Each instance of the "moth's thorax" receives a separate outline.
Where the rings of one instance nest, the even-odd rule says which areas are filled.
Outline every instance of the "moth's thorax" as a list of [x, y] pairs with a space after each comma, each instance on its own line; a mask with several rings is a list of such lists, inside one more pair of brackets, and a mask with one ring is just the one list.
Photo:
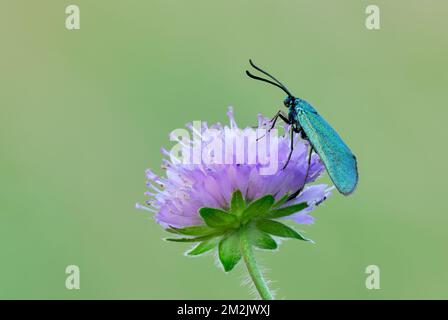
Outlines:
[[291, 104], [290, 108], [290, 112], [292, 112], [295, 114], [299, 114], [303, 112], [308, 112], [317, 114], [317, 112], [312, 106], [312, 105], [305, 100], [299, 98], [295, 98], [294, 102]]
[[294, 115], [301, 112], [305, 109], [306, 109], [309, 104], [304, 100], [303, 99], [289, 96], [284, 100], [284, 105], [289, 109], [289, 113], [292, 115]]

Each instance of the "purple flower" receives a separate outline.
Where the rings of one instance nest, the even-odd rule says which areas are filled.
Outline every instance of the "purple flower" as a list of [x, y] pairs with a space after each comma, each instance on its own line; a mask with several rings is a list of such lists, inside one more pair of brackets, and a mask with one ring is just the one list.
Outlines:
[[[309, 213], [330, 195], [332, 188], [324, 184], [307, 186], [320, 176], [325, 169], [315, 152], [312, 157], [308, 177], [305, 182], [308, 160], [309, 143], [295, 134], [295, 145], [289, 164], [283, 169], [290, 152], [290, 134], [284, 134], [277, 136], [270, 135], [257, 140], [248, 141], [245, 137], [256, 134], [258, 130], [265, 130], [269, 125], [268, 119], [259, 116], [257, 128], [238, 129], [231, 107], [228, 114], [231, 126], [223, 126], [219, 123], [209, 127], [207, 124], [202, 124], [199, 129], [190, 124], [186, 125], [192, 136], [201, 139], [180, 140], [182, 153], [189, 155], [189, 161], [183, 161], [170, 157], [168, 150], [162, 149], [162, 153], [168, 158], [163, 160], [162, 168], [166, 170], [165, 176], [158, 176], [148, 169], [146, 173], [148, 190], [145, 194], [150, 197], [145, 205], [136, 204], [137, 208], [147, 210], [155, 214], [155, 220], [166, 229], [172, 227], [180, 228], [205, 224], [198, 213], [199, 209], [205, 207], [229, 210], [233, 192], [240, 190], [245, 201], [249, 203], [266, 195], [272, 195], [276, 202], [302, 187], [303, 191], [294, 199], [283, 204], [279, 208], [307, 202], [307, 207], [282, 219], [291, 219], [300, 224], [310, 224], [315, 220]], [[223, 163], [227, 153], [234, 150], [234, 145], [240, 146], [236, 152], [246, 154], [257, 145], [259, 153], [264, 153], [270, 162], [275, 161], [278, 165], [271, 174], [261, 174], [260, 169], [266, 166], [266, 158], [258, 157], [253, 161], [236, 161], [239, 155], [233, 155]], [[206, 154], [209, 160], [196, 162], [190, 160], [195, 157], [191, 152], [191, 146], [201, 147], [202, 155]], [[275, 153], [271, 152], [267, 140], [277, 145]], [[290, 128], [285, 126], [285, 133]], [[228, 146], [229, 141], [235, 144]], [[218, 153], [222, 148], [223, 154]]]

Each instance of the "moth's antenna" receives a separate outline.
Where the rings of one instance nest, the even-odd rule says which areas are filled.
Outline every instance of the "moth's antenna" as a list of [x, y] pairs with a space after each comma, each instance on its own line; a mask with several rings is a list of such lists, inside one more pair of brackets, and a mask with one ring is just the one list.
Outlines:
[[279, 86], [283, 88], [283, 90], [287, 92], [289, 96], [292, 96], [292, 94], [290, 94], [288, 89], [287, 89], [285, 85], [284, 85], [277, 79], [273, 76], [267, 72], [258, 67], [253, 63], [251, 59], [249, 59], [250, 65], [257, 70], [266, 75], [275, 81]]
[[250, 77], [254, 79], [269, 83], [279, 88], [285, 92], [288, 96], [292, 96], [290, 92], [287, 89], [280, 85], [274, 82], [267, 79], [262, 78], [257, 76], [252, 75], [249, 71], [246, 70], [246, 74]]

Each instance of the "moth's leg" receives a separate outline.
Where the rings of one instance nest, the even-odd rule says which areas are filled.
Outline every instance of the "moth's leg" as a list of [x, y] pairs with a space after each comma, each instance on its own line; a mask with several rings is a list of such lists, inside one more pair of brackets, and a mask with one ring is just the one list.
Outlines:
[[308, 161], [306, 173], [304, 182], [303, 186], [296, 191], [288, 197], [286, 201], [288, 201], [294, 199], [303, 189], [305, 185], [308, 178], [310, 166], [311, 164], [311, 160], [313, 149], [313, 148], [310, 144], [310, 149], [308, 155]]
[[268, 132], [272, 130], [274, 128], [278, 118], [280, 117], [283, 121], [289, 125], [291, 123], [288, 118], [286, 114], [281, 110], [280, 109], [270, 121], [272, 124]]
[[[309, 170], [311, 165], [311, 161], [313, 149], [313, 148], [310, 144], [310, 148], [309, 152], [308, 157], [307, 169], [304, 182], [304, 187], [308, 178], [309, 172]], [[303, 190], [303, 187], [302, 188]]]
[[290, 130], [290, 152], [288, 156], [287, 160], [283, 168], [283, 171], [286, 168], [289, 163], [290, 160], [293, 152], [294, 146], [294, 133], [295, 131], [293, 127], [291, 127]]
[[258, 138], [257, 137], [257, 141], [264, 137], [266, 134], [267, 133], [271, 131], [275, 126], [278, 118], [281, 118], [286, 124], [290, 125], [291, 123], [286, 114], [281, 110], [280, 109], [270, 121], [272, 124], [271, 126], [264, 135]]
[[[269, 122], [277, 121], [275, 120], [280, 116], [278, 115], [282, 114], [282, 110], [279, 110], [270, 121], [269, 119]], [[258, 128], [258, 126], [252, 126], [252, 128]]]
[[280, 117], [286, 124], [291, 125], [291, 121], [288, 118], [286, 114], [282, 111], [280, 111], [281, 113], [277, 116]]
[[[292, 125], [290, 131], [291, 129], [291, 141], [290, 152], [288, 156], [288, 159], [286, 163], [283, 168], [284, 169], [286, 168], [289, 162], [292, 155], [293, 150], [294, 146], [293, 141], [293, 134], [295, 133], [300, 134], [304, 134], [304, 133], [300, 125], [301, 124], [296, 123]], [[283, 119], [287, 124], [291, 124], [292, 123], [289, 119], [288, 122]]]

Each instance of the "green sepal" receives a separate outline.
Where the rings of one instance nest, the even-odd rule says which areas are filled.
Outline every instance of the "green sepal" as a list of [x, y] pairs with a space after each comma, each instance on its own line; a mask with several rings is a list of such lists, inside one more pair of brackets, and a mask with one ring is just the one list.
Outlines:
[[255, 246], [262, 249], [273, 250], [277, 248], [278, 246], [276, 242], [270, 235], [263, 231], [254, 227], [251, 227], [248, 231], [248, 235], [250, 243]]
[[204, 221], [209, 227], [216, 228], [235, 228], [238, 226], [238, 222], [237, 218], [233, 215], [225, 211], [219, 209], [213, 208], [209, 208], [205, 207], [200, 209], [199, 208], [199, 212]]
[[217, 233], [210, 234], [208, 235], [191, 238], [165, 238], [166, 241], [177, 242], [198, 242], [210, 239], [222, 234], [222, 231], [221, 233], [217, 232]]
[[264, 217], [271, 219], [284, 217], [298, 212], [308, 207], [307, 203], [302, 203], [296, 204], [289, 206], [278, 209], [272, 210]]
[[238, 217], [241, 216], [242, 212], [245, 210], [246, 206], [245, 200], [244, 199], [240, 190], [235, 190], [232, 195], [231, 202], [230, 212], [234, 215]]
[[266, 219], [261, 219], [256, 222], [256, 225], [258, 229], [265, 232], [275, 236], [289, 238], [293, 238], [306, 241], [313, 241], [311, 240], [306, 238], [299, 233], [293, 229], [277, 221], [270, 220]]
[[218, 237], [213, 238], [208, 240], [206, 240], [200, 243], [192, 249], [186, 253], [187, 255], [194, 256], [200, 255], [213, 249], [217, 246], [220, 240]]
[[267, 214], [274, 203], [275, 199], [272, 195], [267, 195], [265, 196], [260, 198], [251, 203], [243, 212], [241, 218], [242, 222], [245, 223], [249, 221], [254, 218], [266, 215]]
[[166, 231], [177, 234], [193, 236], [201, 236], [210, 234], [216, 232], [216, 230], [207, 226], [201, 225], [199, 226], [193, 226], [181, 228], [178, 228], [171, 226]]
[[286, 193], [285, 195], [276, 202], [273, 204], [272, 208], [276, 208], [280, 206], [286, 202], [288, 197], [289, 197], [289, 193]]
[[226, 272], [230, 271], [234, 268], [241, 258], [239, 232], [235, 231], [226, 237], [222, 239], [219, 243], [219, 257], [220, 261], [224, 268]]

